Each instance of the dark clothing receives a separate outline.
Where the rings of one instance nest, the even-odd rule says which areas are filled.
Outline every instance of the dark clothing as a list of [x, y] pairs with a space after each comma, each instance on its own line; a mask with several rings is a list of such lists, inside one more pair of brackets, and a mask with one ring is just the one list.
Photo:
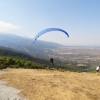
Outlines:
[[99, 72], [99, 70], [95, 70], [98, 72]]
[[50, 61], [53, 65], [53, 58], [51, 58]]

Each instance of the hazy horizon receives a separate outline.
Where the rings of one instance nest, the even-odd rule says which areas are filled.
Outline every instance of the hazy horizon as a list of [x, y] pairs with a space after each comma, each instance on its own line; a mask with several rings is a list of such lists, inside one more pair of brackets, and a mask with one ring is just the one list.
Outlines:
[[[41, 41], [48, 42], [55, 43], [66, 46], [77, 46], [75, 47], [80, 46], [88, 47], [86, 46], [93, 47], [100, 47], [100, 45], [94, 45], [90, 44], [86, 45], [82, 44], [84, 45], [80, 44], [81, 45], [75, 45], [71, 44], [73, 45], [66, 44], [62, 44], [55, 42], [42, 40], [38, 40]], [[0, 33], [0, 34], [7, 35], [19, 36], [20, 37], [29, 39], [33, 40], [34, 39], [26, 36], [22, 36], [14, 34], [9, 34], [11, 33], [7, 34], [9, 33]], [[33, 42], [33, 41], [32, 40], [32, 42]]]
[[69, 36], [69, 39], [64, 33], [60, 32], [49, 32], [39, 37], [38, 40], [53, 42], [66, 45], [90, 45], [99, 45], [100, 41], [99, 36], [100, 38], [100, 15], [99, 11], [100, 7], [100, 0], [95, 0], [97, 1], [91, 0], [62, 0], [41, 0], [43, 1], [37, 0], [13, 0], [0, 0], [0, 10], [1, 17], [0, 15], [0, 32], [13, 34], [25, 37], [34, 38], [35, 35], [42, 30], [45, 30], [43, 29], [54, 27], [63, 29], [68, 32]]

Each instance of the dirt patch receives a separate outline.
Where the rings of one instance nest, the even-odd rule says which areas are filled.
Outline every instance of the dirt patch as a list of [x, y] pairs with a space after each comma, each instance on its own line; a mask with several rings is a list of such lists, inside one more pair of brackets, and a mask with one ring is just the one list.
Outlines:
[[[8, 83], [5, 81], [0, 80], [0, 100], [26, 100], [18, 95], [21, 91], [21, 90], [16, 89], [12, 87], [8, 87], [6, 84]], [[0, 76], [2, 74], [6, 74], [6, 72], [2, 71], [0, 71]]]
[[63, 72], [52, 70], [41, 70], [23, 69], [7, 69], [5, 70], [6, 74], [0, 75], [0, 80], [3, 80], [8, 82], [8, 86], [12, 86], [18, 89], [23, 90], [19, 95], [27, 99], [32, 100], [100, 100], [100, 75], [98, 75], [95, 73], [85, 73], [67, 72]]

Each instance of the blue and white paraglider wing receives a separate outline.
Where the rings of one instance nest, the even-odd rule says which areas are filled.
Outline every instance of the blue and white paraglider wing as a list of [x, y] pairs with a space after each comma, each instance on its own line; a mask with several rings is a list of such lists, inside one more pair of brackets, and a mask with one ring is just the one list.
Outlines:
[[36, 34], [36, 35], [33, 40], [33, 44], [35, 42], [37, 38], [43, 34], [48, 32], [51, 31], [60, 31], [64, 33], [69, 37], [69, 35], [65, 30], [58, 28], [48, 28], [46, 29], [45, 29]]

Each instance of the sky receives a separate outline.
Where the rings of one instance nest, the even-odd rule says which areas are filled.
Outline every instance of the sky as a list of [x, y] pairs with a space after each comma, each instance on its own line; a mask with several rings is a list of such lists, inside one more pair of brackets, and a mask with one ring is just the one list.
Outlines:
[[13, 34], [20, 36], [27, 37], [33, 39], [38, 32], [47, 28], [60, 28], [68, 32], [69, 36], [69, 38], [62, 32], [54, 31], [46, 33], [39, 37], [37, 40], [41, 40], [46, 41], [58, 43], [70, 46], [74, 45], [78, 46], [81, 45], [79, 46], [87, 45], [85, 46], [94, 45], [100, 45], [100, 0], [0, 0], [0, 33]]

